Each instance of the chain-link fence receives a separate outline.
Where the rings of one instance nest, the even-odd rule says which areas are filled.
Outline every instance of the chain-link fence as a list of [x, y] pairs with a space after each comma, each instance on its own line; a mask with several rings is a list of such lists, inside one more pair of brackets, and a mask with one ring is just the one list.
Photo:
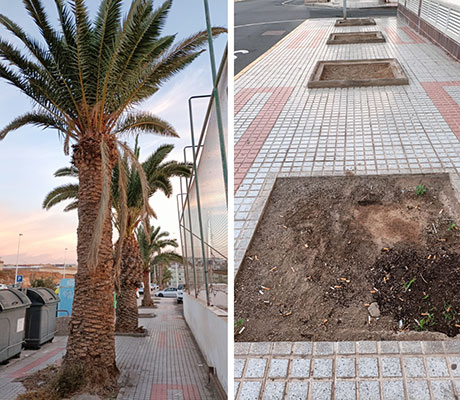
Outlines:
[[[227, 221], [228, 217], [226, 183], [224, 178], [227, 170], [225, 159], [222, 155], [227, 153], [227, 61], [225, 56], [220, 68], [217, 79], [218, 97], [220, 101], [221, 122], [219, 130], [219, 112], [214, 95], [196, 96], [189, 99], [192, 137], [192, 145], [184, 149], [184, 160], [194, 164], [194, 172], [191, 179], [181, 179], [181, 192], [178, 196], [178, 209], [182, 249], [183, 256], [185, 260], [185, 269], [186, 291], [190, 294], [201, 298], [209, 304], [227, 311], [228, 277], [228, 259]], [[210, 101], [202, 130], [199, 138], [194, 137], [192, 107], [194, 99], [209, 97]]]

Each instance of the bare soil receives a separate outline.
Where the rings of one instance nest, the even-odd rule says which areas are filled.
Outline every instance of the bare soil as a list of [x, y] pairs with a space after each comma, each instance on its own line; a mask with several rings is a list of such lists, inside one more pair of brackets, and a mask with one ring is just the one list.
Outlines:
[[385, 42], [385, 39], [381, 33], [382, 32], [364, 32], [342, 33], [335, 33], [337, 32], [331, 34], [326, 44], [345, 44], [368, 43], [372, 43]]
[[394, 79], [395, 77], [394, 73], [389, 63], [370, 63], [368, 64], [351, 64], [347, 65], [343, 64], [327, 64], [325, 65], [320, 79], [324, 81], [329, 80], [353, 80], [357, 79], [361, 80], [374, 79]]
[[[235, 301], [236, 341], [350, 340], [419, 339], [435, 339], [458, 335], [460, 331], [460, 233], [455, 224], [460, 222], [460, 206], [448, 176], [444, 174], [428, 175], [358, 177], [282, 178], [276, 181], [263, 215], [235, 280]], [[379, 318], [370, 318], [368, 305], [377, 301], [381, 314]], [[424, 185], [427, 189], [424, 195], [416, 195], [416, 185]]]

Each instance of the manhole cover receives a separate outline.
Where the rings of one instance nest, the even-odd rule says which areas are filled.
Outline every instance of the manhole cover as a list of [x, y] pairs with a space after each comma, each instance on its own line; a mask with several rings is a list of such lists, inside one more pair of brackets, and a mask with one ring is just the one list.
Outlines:
[[402, 67], [396, 59], [366, 59], [364, 60], [354, 60], [320, 61], [318, 62], [308, 83], [308, 88], [333, 88], [337, 87], [341, 88], [348, 87], [373, 86], [408, 85], [408, 79]]
[[335, 44], [345, 44], [368, 43], [381, 43], [387, 41], [381, 31], [373, 31], [371, 32], [360, 32], [338, 33], [331, 33], [327, 42], [328, 45]]
[[376, 25], [375, 19], [371, 18], [353, 18], [351, 19], [342, 19], [336, 20], [335, 27], [348, 26], [361, 26], [372, 25]]

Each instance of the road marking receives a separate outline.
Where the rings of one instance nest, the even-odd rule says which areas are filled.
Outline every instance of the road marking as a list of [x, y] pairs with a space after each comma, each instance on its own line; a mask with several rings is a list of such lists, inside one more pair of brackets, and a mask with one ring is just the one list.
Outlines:
[[276, 48], [285, 41], [292, 37], [291, 35], [295, 34], [308, 20], [303, 20], [304, 22], [305, 23], [301, 24], [279, 41], [272, 47], [244, 68], [234, 77], [234, 82], [238, 79], [251, 68], [256, 64], [262, 60], [264, 58]]
[[235, 59], [239, 58], [235, 55], [238, 53], [247, 54], [250, 52], [247, 50], [236, 50], [238, 51], [234, 51], [234, 59]]
[[306, 20], [305, 18], [301, 19], [296, 19], [290, 20], [276, 21], [262, 22], [249, 24], [241, 25], [234, 26], [235, 29], [238, 28], [254, 26], [270, 24], [274, 24], [290, 22], [302, 22]]

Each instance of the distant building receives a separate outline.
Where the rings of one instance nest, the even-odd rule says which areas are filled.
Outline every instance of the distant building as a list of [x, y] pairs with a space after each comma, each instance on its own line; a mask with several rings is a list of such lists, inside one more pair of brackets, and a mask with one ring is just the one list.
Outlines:
[[4, 266], [4, 261], [0, 259], [0, 271], [2, 271]]
[[185, 284], [185, 278], [184, 269], [183, 265], [182, 265], [178, 263], [173, 263], [169, 268], [171, 272], [172, 276], [170, 283], [171, 286], [176, 286], [176, 284]]

